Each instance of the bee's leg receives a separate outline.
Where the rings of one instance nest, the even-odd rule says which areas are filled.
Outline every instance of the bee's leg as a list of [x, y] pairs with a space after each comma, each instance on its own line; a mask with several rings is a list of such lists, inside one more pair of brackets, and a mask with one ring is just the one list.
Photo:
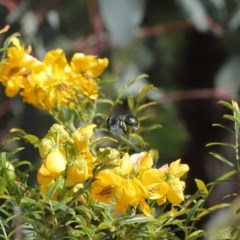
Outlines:
[[124, 133], [127, 133], [128, 132], [128, 128], [124, 121], [120, 121], [120, 126]]

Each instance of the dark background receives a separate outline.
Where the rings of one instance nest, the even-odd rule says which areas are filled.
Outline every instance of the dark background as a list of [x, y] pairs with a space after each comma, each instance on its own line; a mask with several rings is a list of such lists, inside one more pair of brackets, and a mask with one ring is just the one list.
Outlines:
[[[197, 1], [175, 0], [162, 1], [126, 0], [90, 0], [86, 1], [76, 0], [67, 1], [61, 0], [45, 1], [7, 1], [1, 0], [0, 5], [0, 20], [1, 28], [9, 23], [10, 31], [0, 36], [1, 43], [8, 36], [16, 31], [20, 32], [24, 43], [33, 45], [33, 54], [41, 59], [47, 50], [60, 47], [66, 51], [69, 56], [76, 51], [110, 58], [110, 66], [107, 71], [108, 76], [112, 74], [118, 77], [117, 87], [121, 86], [130, 78], [146, 72], [150, 77], [136, 84], [126, 94], [138, 94], [139, 87], [147, 83], [153, 83], [158, 89], [158, 93], [153, 99], [160, 103], [154, 110], [156, 116], [151, 124], [158, 123], [164, 125], [161, 129], [145, 135], [151, 147], [159, 149], [160, 154], [159, 165], [181, 158], [183, 163], [189, 163], [190, 169], [187, 186], [187, 193], [195, 192], [194, 178], [198, 178], [208, 183], [228, 170], [207, 153], [211, 150], [205, 147], [207, 143], [215, 141], [232, 141], [230, 136], [216, 128], [212, 128], [212, 123], [219, 122], [224, 123], [222, 117], [226, 110], [216, 102], [221, 99], [229, 101], [233, 99], [238, 100], [240, 80], [240, 6], [237, 0], [201, 0]], [[47, 114], [22, 103], [19, 98], [9, 99], [4, 96], [4, 89], [0, 91], [0, 143], [8, 137], [9, 130], [12, 126], [21, 128], [42, 138], [53, 121]], [[221, 196], [236, 189], [223, 184], [209, 200], [209, 204], [222, 201]], [[22, 158], [34, 161], [37, 153], [33, 151], [29, 152], [23, 151]], [[224, 149], [215, 149], [230, 159], [234, 159], [233, 153]], [[112, 97], [112, 90], [104, 89], [105, 93]]]

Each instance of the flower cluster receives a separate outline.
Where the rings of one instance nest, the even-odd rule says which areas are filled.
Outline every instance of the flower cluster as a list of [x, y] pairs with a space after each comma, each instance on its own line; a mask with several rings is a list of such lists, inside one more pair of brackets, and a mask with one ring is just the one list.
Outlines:
[[[64, 185], [68, 190], [67, 195], [71, 194], [84, 187], [84, 182], [92, 177], [91, 184], [88, 189], [92, 198], [103, 203], [113, 205], [116, 214], [121, 213], [126, 214], [129, 207], [140, 207], [144, 214], [148, 216], [152, 215], [151, 210], [147, 201], [155, 200], [159, 206], [168, 200], [171, 203], [181, 203], [184, 199], [183, 193], [185, 186], [185, 182], [179, 179], [189, 170], [188, 165], [180, 163], [180, 159], [168, 165], [165, 165], [158, 169], [153, 167], [153, 162], [155, 151], [142, 152], [138, 154], [129, 155], [128, 153], [122, 152], [110, 147], [100, 148], [96, 153], [92, 153], [90, 148], [91, 140], [95, 126], [94, 124], [79, 128], [70, 136], [61, 125], [54, 124], [46, 136], [41, 141], [39, 148], [40, 155], [44, 160], [38, 172], [38, 181], [41, 185], [42, 193], [46, 194], [53, 183], [59, 182], [58, 188], [53, 197], [58, 199], [64, 191]], [[80, 200], [83, 200], [80, 195]]]
[[54, 196], [55, 199], [59, 198], [62, 193], [64, 186], [68, 187], [70, 190], [77, 186], [82, 185], [84, 181], [92, 176], [92, 171], [94, 160], [93, 156], [89, 149], [90, 139], [93, 133], [93, 129], [96, 128], [94, 124], [79, 128], [70, 136], [68, 132], [64, 129], [62, 125], [54, 124], [50, 129], [45, 137], [41, 141], [39, 145], [39, 152], [41, 157], [43, 161], [37, 175], [37, 179], [41, 186], [41, 191], [46, 194], [50, 186], [57, 181], [59, 181], [59, 185], [57, 190]]
[[24, 101], [40, 109], [44, 109], [50, 111], [55, 107], [60, 106], [66, 106], [72, 109], [81, 99], [86, 98], [92, 100], [98, 99], [98, 85], [95, 79], [100, 76], [108, 64], [107, 58], [101, 59], [91, 55], [85, 55], [81, 53], [75, 53], [69, 64], [66, 58], [65, 53], [60, 49], [53, 50], [46, 53], [46, 54], [42, 62], [30, 55], [31, 47], [25, 48], [20, 43], [19, 39], [15, 37], [11, 38], [12, 46], [7, 49], [7, 58], [1, 62], [0, 69], [0, 82], [6, 87], [5, 92], [8, 97], [13, 97], [19, 93], [23, 98]]

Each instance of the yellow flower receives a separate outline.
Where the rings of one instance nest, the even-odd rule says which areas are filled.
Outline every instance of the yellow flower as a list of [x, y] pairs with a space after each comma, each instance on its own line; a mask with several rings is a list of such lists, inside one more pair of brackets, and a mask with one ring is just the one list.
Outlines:
[[144, 171], [151, 168], [153, 164], [153, 158], [155, 153], [154, 150], [151, 150], [147, 152], [143, 152], [136, 154], [134, 154], [130, 156], [130, 161], [133, 165], [134, 170], [136, 174], [140, 174]]
[[69, 165], [67, 171], [67, 185], [70, 186], [71, 186], [77, 183], [82, 183], [87, 179], [89, 175], [88, 174], [88, 166], [86, 160], [80, 156], [78, 158], [73, 160]]
[[169, 190], [167, 194], [166, 195], [167, 199], [172, 203], [176, 204], [181, 203], [184, 199], [184, 194], [183, 194], [185, 186], [185, 182], [180, 180], [180, 176], [181, 178], [188, 170], [189, 172], [189, 166], [186, 164], [180, 164], [180, 161], [182, 160], [176, 160], [169, 165], [167, 164], [161, 167], [159, 170], [160, 171], [164, 174], [165, 174], [165, 180], [169, 186]]
[[8, 58], [11, 59], [12, 59], [12, 63], [16, 63], [18, 64], [24, 57], [25, 56], [31, 52], [31, 47], [29, 46], [26, 50], [22, 44], [21, 46], [19, 39], [17, 37], [13, 37], [11, 40], [11, 41], [13, 44], [13, 46], [8, 48]]
[[124, 179], [110, 170], [103, 170], [96, 175], [96, 179], [91, 185], [91, 194], [94, 199], [104, 203], [109, 204], [111, 200], [113, 200], [115, 193], [117, 190], [118, 189], [124, 185]]
[[73, 56], [70, 64], [73, 72], [80, 73], [81, 73], [87, 78], [94, 78], [99, 76], [103, 73], [104, 69], [108, 66], [108, 59], [105, 58], [101, 59], [91, 55], [86, 55], [82, 53], [75, 53]]
[[54, 150], [48, 154], [44, 162], [44, 165], [48, 171], [52, 174], [58, 174], [60, 175], [66, 168], [66, 159], [64, 155], [58, 150]]
[[168, 181], [169, 189], [169, 190], [167, 194], [167, 198], [169, 201], [170, 202], [174, 204], [178, 204], [182, 202], [184, 199], [184, 192], [183, 194], [185, 187], [185, 183], [184, 181], [180, 181], [178, 178], [172, 178]]
[[155, 199], [159, 205], [164, 203], [166, 200], [166, 196], [169, 190], [169, 186], [168, 183], [165, 182], [165, 174], [160, 171], [157, 169], [149, 169], [145, 171], [142, 174], [140, 179], [142, 183], [147, 190], [149, 194], [149, 199]]
[[96, 100], [98, 97], [98, 85], [95, 80], [89, 79], [87, 79], [81, 75], [78, 75], [74, 80], [73, 89], [75, 90], [76, 94], [81, 94], [87, 97], [92, 100]]
[[73, 55], [70, 66], [67, 60], [65, 54], [62, 49], [57, 49], [47, 52], [43, 61], [40, 61], [28, 54], [32, 51], [30, 47], [26, 49], [21, 45], [18, 38], [12, 38], [13, 46], [9, 47], [7, 51], [7, 58], [0, 63], [0, 80], [5, 87], [6, 96], [12, 97], [19, 93], [23, 97], [23, 101], [33, 105], [37, 108], [44, 109], [50, 111], [57, 107], [65, 106], [73, 109], [79, 102], [86, 98], [90, 100], [96, 100], [98, 97], [98, 84], [94, 78], [98, 77], [108, 65], [108, 60], [97, 58], [94, 56], [77, 53]]
[[109, 147], [106, 148], [100, 148], [99, 150], [100, 154], [98, 155], [98, 159], [100, 159], [103, 164], [109, 164], [116, 165], [116, 167], [111, 170], [115, 172], [115, 173], [121, 176], [126, 177], [130, 174], [133, 168], [133, 166], [131, 162], [130, 161], [130, 157], [128, 153], [121, 153], [116, 149]]
[[89, 152], [89, 150], [90, 140], [93, 134], [93, 131], [96, 126], [95, 124], [92, 124], [85, 127], [81, 127], [76, 130], [72, 135], [72, 139], [73, 139], [75, 145], [78, 152]]
[[52, 110], [56, 106], [67, 106], [76, 99], [76, 97], [72, 87], [72, 83], [68, 80], [71, 76], [71, 70], [68, 64], [66, 57], [64, 53], [61, 49], [58, 49], [47, 52], [43, 61], [39, 66], [35, 65], [32, 68], [31, 80], [26, 83], [24, 90], [25, 90], [22, 94], [25, 101], [39, 108], [43, 109]]
[[7, 55], [8, 57], [7, 59], [1, 62], [0, 69], [0, 82], [6, 87], [5, 91], [7, 96], [12, 97], [16, 95], [24, 86], [24, 82], [31, 72], [30, 66], [35, 60], [34, 58], [29, 55], [27, 55], [31, 52], [31, 48], [25, 49], [22, 45], [21, 47], [19, 39], [15, 37], [11, 39], [13, 46], [9, 47], [7, 51]]
[[50, 182], [51, 180], [56, 178], [60, 176], [62, 172], [66, 169], [66, 163], [67, 165], [66, 159], [62, 152], [56, 149], [56, 150], [51, 151], [47, 156], [40, 168], [38, 172], [37, 179], [40, 184], [46, 184]]
[[52, 180], [53, 179], [59, 176], [57, 175], [51, 175], [49, 171], [48, 171], [44, 165], [45, 164], [42, 164], [37, 174], [37, 180], [40, 185], [44, 185], [49, 184]]
[[185, 173], [189, 171], [189, 166], [186, 164], [180, 164], [181, 160], [179, 159], [171, 163], [168, 170], [168, 174], [171, 175], [172, 175], [178, 178], [182, 177]]
[[132, 178], [134, 179], [125, 180], [123, 184], [120, 187], [120, 189], [116, 191], [116, 197], [115, 214], [120, 213], [126, 214], [128, 207], [133, 206], [140, 206], [145, 215], [150, 216], [151, 216], [150, 208], [147, 204], [145, 200], [148, 196], [147, 190], [146, 190], [142, 184], [137, 178]]
[[121, 158], [118, 159], [118, 166], [112, 170], [114, 171], [119, 175], [123, 177], [128, 177], [130, 175], [133, 168], [133, 166], [130, 161], [130, 157], [128, 153], [124, 153], [121, 157]]

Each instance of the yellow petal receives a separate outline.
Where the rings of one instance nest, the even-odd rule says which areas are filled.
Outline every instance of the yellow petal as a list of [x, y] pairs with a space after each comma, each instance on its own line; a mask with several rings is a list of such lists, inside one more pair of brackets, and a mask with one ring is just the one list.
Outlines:
[[62, 153], [58, 150], [54, 150], [48, 154], [46, 159], [44, 163], [45, 168], [51, 173], [58, 173], [56, 174], [63, 172], [66, 168], [66, 159]]
[[178, 204], [180, 203], [184, 200], [184, 196], [183, 192], [185, 187], [185, 182], [178, 180], [180, 179], [175, 179], [175, 180], [170, 182], [169, 185], [169, 190], [167, 196], [168, 201], [174, 204]]
[[90, 140], [92, 136], [93, 132], [93, 131], [96, 126], [95, 124], [92, 124], [85, 127], [78, 128], [72, 135], [72, 138], [78, 151], [81, 152], [88, 152], [89, 150]]

